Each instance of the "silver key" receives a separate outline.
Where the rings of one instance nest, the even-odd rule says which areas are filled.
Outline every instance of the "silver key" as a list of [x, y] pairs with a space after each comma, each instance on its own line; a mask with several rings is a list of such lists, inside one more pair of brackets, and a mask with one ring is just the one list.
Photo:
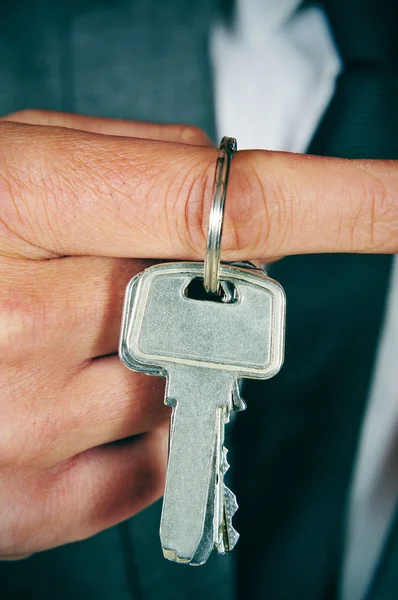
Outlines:
[[173, 407], [170, 436], [170, 451], [160, 530], [161, 541], [165, 557], [175, 561], [195, 565], [204, 563], [214, 547], [222, 554], [232, 548], [238, 537], [230, 521], [237, 507], [234, 495], [224, 486], [223, 476], [228, 466], [224, 446], [224, 428], [232, 410], [242, 408], [237, 381], [242, 377], [265, 379], [277, 374], [283, 361], [285, 297], [282, 287], [260, 271], [225, 265], [220, 266], [220, 279], [226, 302], [188, 297], [191, 281], [203, 277], [203, 263], [172, 263], [152, 266], [132, 279], [126, 292], [119, 356], [127, 366], [134, 370], [167, 377], [165, 403]]

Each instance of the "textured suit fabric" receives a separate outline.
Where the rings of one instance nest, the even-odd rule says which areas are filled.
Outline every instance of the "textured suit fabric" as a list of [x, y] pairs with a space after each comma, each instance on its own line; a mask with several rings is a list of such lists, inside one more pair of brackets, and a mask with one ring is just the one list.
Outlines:
[[0, 110], [1, 114], [25, 108], [39, 108], [77, 112], [94, 115], [164, 122], [185, 122], [201, 127], [214, 137], [214, 116], [211, 77], [207, 44], [210, 22], [214, 11], [213, 0], [172, 0], [164, 3], [159, 0], [91, 0], [55, 2], [48, 0], [17, 0], [1, 7], [0, 34]]

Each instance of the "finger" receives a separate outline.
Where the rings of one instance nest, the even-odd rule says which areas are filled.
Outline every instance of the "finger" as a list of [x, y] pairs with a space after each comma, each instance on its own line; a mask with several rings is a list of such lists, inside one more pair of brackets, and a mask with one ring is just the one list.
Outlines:
[[150, 431], [161, 424], [170, 421], [170, 408], [164, 405], [164, 392], [165, 380], [160, 377], [150, 377], [145, 374], [133, 373], [123, 365], [117, 355], [107, 357], [90, 362], [78, 372], [72, 375], [64, 374], [64, 381], [59, 384], [52, 371], [46, 380], [51, 380], [36, 402], [28, 392], [24, 404], [20, 404], [18, 413], [5, 409], [2, 416], [8, 424], [7, 435], [1, 441], [1, 465], [15, 464], [24, 465], [34, 465], [38, 468], [53, 466], [66, 459], [90, 448]]
[[47, 448], [37, 448], [48, 464], [52, 464], [93, 447], [147, 432], [170, 420], [170, 407], [164, 405], [165, 379], [161, 377], [150, 377], [146, 374], [133, 373], [123, 365], [116, 354], [92, 362], [69, 382], [58, 401], [58, 410], [49, 405], [48, 424], [58, 443], [51, 453]]
[[[89, 537], [130, 517], [158, 499], [163, 494], [167, 455], [168, 430], [165, 426], [138, 438], [117, 444], [95, 448], [74, 458], [48, 473], [33, 485], [30, 478], [26, 477], [25, 483], [26, 491], [20, 489], [21, 481], [19, 476], [15, 495], [19, 503], [8, 503], [9, 516], [6, 520], [9, 532], [3, 531], [1, 543], [4, 555], [8, 546], [8, 555], [20, 554], [25, 555]], [[10, 473], [7, 483], [7, 489], [11, 494], [15, 474]], [[22, 519], [20, 513], [24, 495], [27, 500]]]
[[141, 138], [207, 146], [213, 146], [212, 140], [198, 127], [182, 124], [167, 124], [94, 117], [84, 115], [41, 110], [23, 110], [6, 116], [1, 119], [6, 121], [36, 125], [60, 127], [107, 135]]
[[149, 265], [149, 261], [92, 257], [67, 257], [50, 261], [3, 260], [0, 264], [0, 277], [3, 308], [0, 312], [0, 350], [4, 349], [2, 362], [23, 368], [27, 360], [46, 361], [50, 360], [53, 365], [60, 363], [65, 370], [71, 366], [75, 367], [92, 358], [117, 352], [125, 289], [130, 279]]
[[[51, 253], [172, 258], [203, 258], [217, 151], [209, 148], [152, 141], [101, 136], [55, 128], [45, 128], [7, 123], [0, 142], [2, 161], [4, 218], [6, 225], [16, 236]], [[252, 259], [307, 252], [398, 252], [398, 170], [396, 161], [354, 161], [260, 151], [244, 151], [237, 154], [232, 166], [223, 236], [223, 259]]]

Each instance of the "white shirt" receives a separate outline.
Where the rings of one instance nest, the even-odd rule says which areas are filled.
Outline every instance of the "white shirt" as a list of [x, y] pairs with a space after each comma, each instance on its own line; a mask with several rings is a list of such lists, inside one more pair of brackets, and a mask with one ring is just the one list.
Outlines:
[[[299, 152], [304, 153], [334, 92], [336, 78], [341, 70], [341, 62], [333, 41], [326, 16], [319, 6], [309, 6], [297, 12], [299, 0], [236, 0], [235, 26], [229, 30], [222, 23], [215, 27], [211, 40], [216, 98], [216, 112], [219, 135], [232, 135], [237, 138], [239, 149], [258, 148]], [[339, 600], [363, 600], [382, 549], [398, 496], [398, 475], [392, 476], [397, 467], [392, 462], [398, 437], [398, 388], [396, 380], [398, 349], [398, 262], [396, 258], [388, 305], [371, 391], [359, 446], [348, 511], [347, 536]]]

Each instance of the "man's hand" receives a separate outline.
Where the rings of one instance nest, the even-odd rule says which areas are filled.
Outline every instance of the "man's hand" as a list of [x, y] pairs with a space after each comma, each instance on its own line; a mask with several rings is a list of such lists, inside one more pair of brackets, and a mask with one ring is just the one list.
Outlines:
[[[203, 260], [216, 156], [218, 152], [199, 130], [174, 126], [162, 126], [30, 112], [13, 115], [0, 124], [0, 557], [15, 557], [85, 537], [132, 515], [162, 494], [166, 458], [168, 409], [162, 405], [163, 384], [157, 379], [129, 372], [120, 363], [116, 354], [124, 288], [129, 278], [144, 267], [147, 258]], [[398, 248], [398, 166], [392, 161], [349, 161], [261, 151], [238, 152], [231, 170], [223, 238], [223, 260], [255, 259], [268, 260], [288, 254], [312, 252], [396, 252]]]
[[[148, 245], [139, 252], [119, 251], [122, 237], [136, 237], [132, 227], [139, 229], [137, 219], [123, 225], [120, 202], [128, 200], [121, 178], [117, 183], [116, 153], [111, 164], [97, 163], [95, 143], [105, 148], [109, 142], [117, 154], [121, 151], [114, 144], [145, 146], [149, 142], [105, 136], [125, 135], [211, 145], [205, 134], [194, 128], [119, 122], [45, 113], [21, 113], [8, 118], [40, 123], [39, 127], [6, 122], [0, 123], [0, 517], [0, 559], [15, 558], [89, 536], [130, 516], [157, 499], [163, 492], [166, 463], [169, 409], [163, 405], [164, 381], [129, 372], [118, 360], [117, 350], [124, 290], [131, 277], [148, 265], [148, 261], [115, 257], [156, 254]], [[92, 180], [83, 175], [79, 185], [72, 172], [82, 168], [94, 171]], [[105, 187], [115, 203], [106, 207], [100, 189]], [[86, 196], [86, 217], [78, 214], [77, 205]], [[84, 134], [65, 127], [100, 131], [103, 135]], [[74, 246], [73, 237], [77, 242], [74, 252], [61, 248], [68, 239]], [[88, 143], [83, 153], [79, 149], [81, 137]], [[113, 237], [118, 248], [112, 251], [109, 236]], [[121, 160], [120, 175], [129, 177]], [[36, 239], [37, 234], [44, 236], [42, 245]], [[119, 217], [121, 225], [119, 233], [115, 224]], [[174, 143], [182, 152], [186, 146]], [[77, 225], [82, 235], [72, 231]]]

